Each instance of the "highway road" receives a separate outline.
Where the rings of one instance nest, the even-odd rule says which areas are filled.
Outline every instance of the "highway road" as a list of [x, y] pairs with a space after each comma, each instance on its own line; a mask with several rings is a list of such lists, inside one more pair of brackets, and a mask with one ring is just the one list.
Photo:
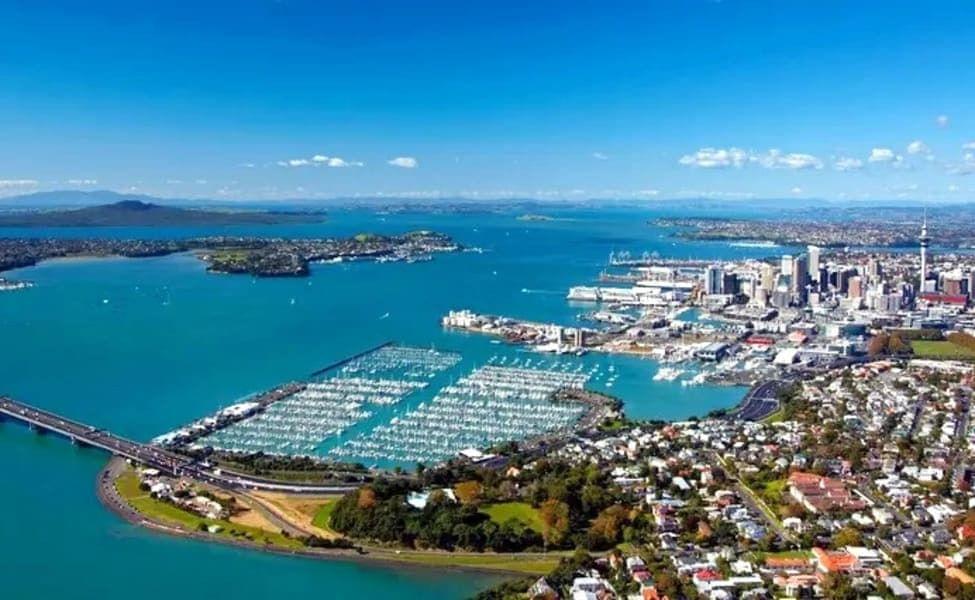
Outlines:
[[761, 382], [751, 388], [735, 411], [729, 414], [729, 417], [741, 420], [759, 421], [767, 417], [779, 409], [780, 405], [778, 394], [781, 389], [788, 385], [787, 381], [777, 379]]

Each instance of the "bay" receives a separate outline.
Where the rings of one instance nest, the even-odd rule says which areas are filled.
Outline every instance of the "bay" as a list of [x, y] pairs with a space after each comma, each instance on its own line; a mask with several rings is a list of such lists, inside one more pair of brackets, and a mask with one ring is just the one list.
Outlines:
[[[339, 359], [388, 340], [461, 352], [470, 369], [495, 354], [520, 352], [480, 336], [443, 331], [438, 320], [447, 310], [460, 309], [572, 325], [587, 307], [570, 305], [564, 298], [569, 286], [591, 284], [605, 266], [609, 251], [652, 252], [675, 258], [735, 258], [789, 251], [676, 240], [670, 230], [646, 224], [655, 212], [631, 209], [559, 210], [554, 221], [519, 221], [513, 212], [462, 214], [333, 212], [326, 224], [202, 229], [171, 228], [0, 230], [0, 236], [167, 238], [207, 235], [259, 235], [285, 237], [320, 237], [430, 229], [452, 235], [458, 242], [484, 251], [435, 256], [433, 262], [317, 265], [306, 279], [261, 279], [205, 273], [204, 264], [189, 254], [143, 259], [60, 259], [4, 275], [34, 281], [32, 289], [0, 294], [0, 393], [145, 441], [247, 395], [308, 374]], [[0, 529], [0, 565], [8, 597], [41, 597], [70, 592], [78, 598], [167, 597], [183, 589], [193, 596], [228, 592], [244, 599], [278, 593], [459, 598], [496, 581], [496, 576], [293, 559], [158, 536], [121, 522], [100, 507], [94, 495], [94, 478], [105, 457], [6, 423], [0, 426], [0, 504], [7, 524]], [[692, 387], [650, 380], [656, 366], [646, 359], [590, 355], [578, 360], [613, 365], [618, 380], [607, 391], [623, 398], [629, 415], [640, 418], [679, 419], [735, 404], [744, 392], [741, 388]]]

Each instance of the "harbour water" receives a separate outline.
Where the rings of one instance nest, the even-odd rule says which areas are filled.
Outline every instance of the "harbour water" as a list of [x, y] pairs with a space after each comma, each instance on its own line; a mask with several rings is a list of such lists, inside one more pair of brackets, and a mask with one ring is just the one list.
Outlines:
[[[0, 236], [178, 237], [217, 234], [320, 237], [430, 229], [447, 233], [464, 245], [485, 251], [438, 256], [431, 262], [382, 264], [362, 263], [315, 265], [309, 279], [259, 279], [205, 273], [203, 264], [189, 255], [144, 259], [56, 260], [5, 275], [34, 282], [34, 288], [0, 294], [0, 392], [143, 441], [212, 412], [248, 394], [306, 376], [325, 365], [388, 340], [462, 353], [466, 371], [500, 355], [523, 359], [540, 355], [494, 343], [488, 337], [443, 331], [438, 318], [451, 308], [571, 325], [585, 308], [565, 302], [567, 287], [594, 282], [612, 250], [649, 251], [676, 258], [725, 258], [768, 255], [770, 249], [673, 240], [667, 230], [648, 225], [649, 211], [615, 210], [567, 211], [554, 221], [518, 221], [515, 214], [378, 214], [355, 211], [333, 213], [327, 223], [315, 225], [210, 229], [116, 229], [0, 230]], [[462, 597], [496, 578], [355, 564], [296, 560], [157, 536], [120, 522], [99, 506], [92, 488], [104, 456], [5, 423], [0, 426], [0, 508], [8, 515], [0, 532], [0, 567], [8, 597], [51, 597], [70, 590], [75, 597], [170, 597], [175, 585], [197, 597], [212, 592], [247, 598], [279, 593], [367, 596]], [[652, 381], [657, 366], [648, 360], [591, 354], [574, 360], [601, 367], [603, 376], [589, 385], [624, 398], [627, 413], [640, 418], [681, 419], [733, 404], [744, 394], [742, 388], [684, 387], [673, 381]]]

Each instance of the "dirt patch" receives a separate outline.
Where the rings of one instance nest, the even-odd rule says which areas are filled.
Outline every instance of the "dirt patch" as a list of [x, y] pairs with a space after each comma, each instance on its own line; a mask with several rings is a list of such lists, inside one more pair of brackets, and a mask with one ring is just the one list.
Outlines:
[[303, 530], [325, 538], [333, 539], [341, 536], [332, 531], [318, 527], [313, 524], [313, 519], [319, 508], [328, 501], [337, 499], [337, 496], [297, 496], [271, 492], [253, 492], [251, 495], [260, 500], [268, 507], [273, 508], [274, 512], [291, 523], [296, 527]]

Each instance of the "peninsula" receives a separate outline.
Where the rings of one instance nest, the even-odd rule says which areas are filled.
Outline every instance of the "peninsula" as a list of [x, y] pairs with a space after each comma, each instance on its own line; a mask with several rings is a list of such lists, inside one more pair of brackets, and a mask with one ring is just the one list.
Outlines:
[[[856, 247], [875, 247], [902, 248], [914, 245], [922, 215], [879, 207], [871, 215], [861, 211], [850, 214], [823, 209], [814, 214], [805, 211], [779, 217], [758, 219], [699, 217], [665, 217], [654, 219], [651, 224], [675, 228], [674, 237], [687, 240], [730, 242], [766, 242], [781, 245], [813, 245], [829, 248]], [[959, 207], [958, 214], [946, 215], [939, 222], [939, 244], [948, 248], [970, 248], [975, 246], [971, 225], [973, 216], [969, 210]]]
[[310, 262], [338, 262], [348, 260], [405, 261], [430, 260], [433, 253], [458, 251], [462, 248], [446, 235], [428, 231], [418, 231], [394, 236], [360, 234], [351, 238], [299, 239], [236, 237], [221, 236], [172, 240], [70, 239], [42, 239], [0, 238], [0, 272], [34, 265], [42, 261], [56, 258], [120, 256], [133, 258], [159, 256], [190, 251], [206, 263], [209, 272], [247, 274], [262, 277], [307, 276]]

